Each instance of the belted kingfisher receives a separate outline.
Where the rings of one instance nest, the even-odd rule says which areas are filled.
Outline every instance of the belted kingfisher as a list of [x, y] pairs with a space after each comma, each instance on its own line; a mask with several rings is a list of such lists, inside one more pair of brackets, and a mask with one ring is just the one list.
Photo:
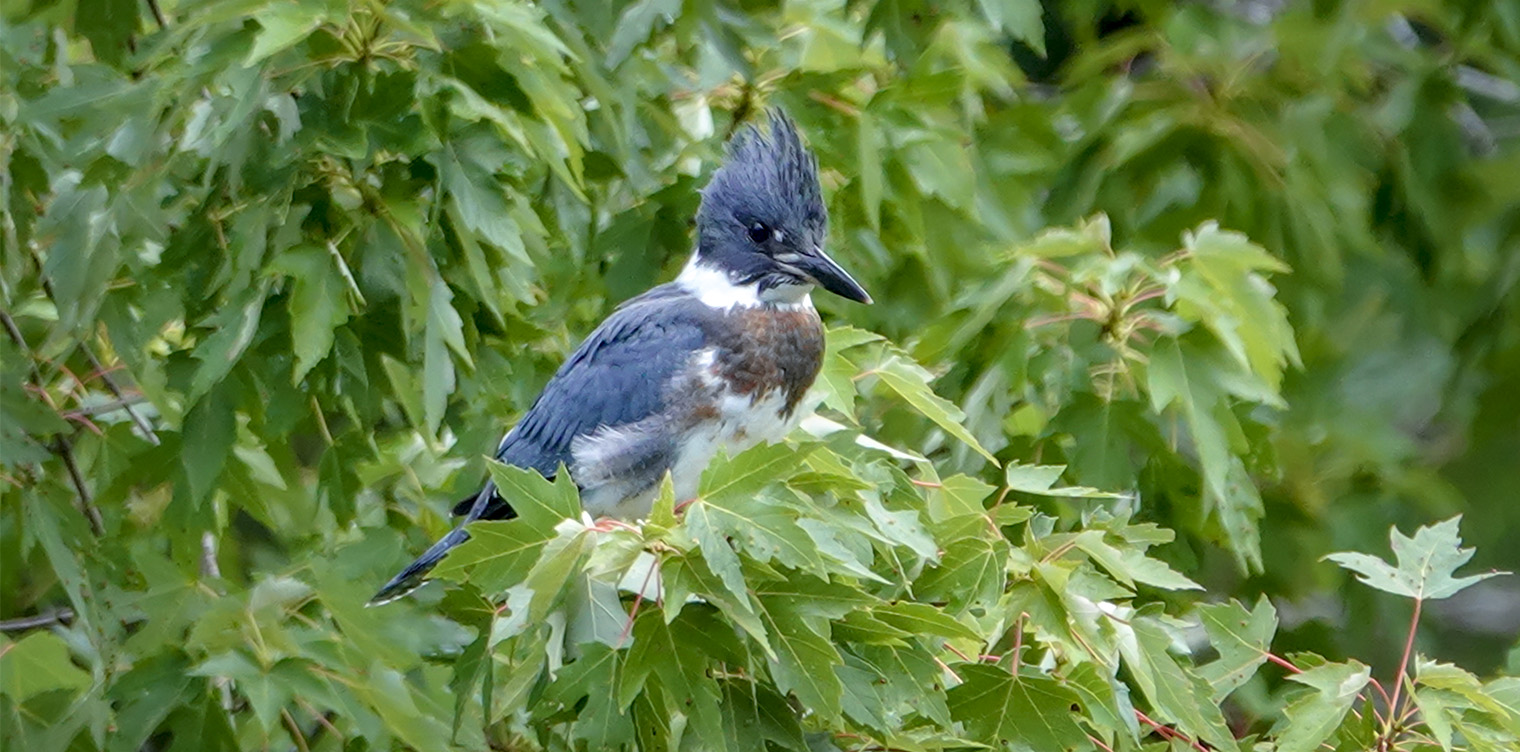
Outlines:
[[[731, 139], [726, 160], [701, 193], [695, 253], [676, 279], [624, 302], [565, 361], [518, 424], [502, 439], [495, 456], [506, 464], [532, 469], [551, 479], [563, 463], [580, 490], [583, 508], [592, 515], [634, 520], [648, 514], [661, 479], [669, 471], [677, 499], [695, 498], [702, 472], [720, 448], [731, 454], [759, 443], [781, 440], [801, 420], [801, 400], [821, 369], [825, 331], [809, 296], [815, 286], [855, 302], [871, 303], [868, 292], [823, 251], [828, 219], [818, 179], [816, 157], [804, 146], [792, 121], [772, 110], [767, 134], [750, 125]], [[383, 603], [411, 592], [450, 549], [469, 539], [464, 526], [477, 519], [509, 519], [516, 515], [489, 480], [478, 494], [455, 507], [461, 523], [383, 587], [370, 602]]]

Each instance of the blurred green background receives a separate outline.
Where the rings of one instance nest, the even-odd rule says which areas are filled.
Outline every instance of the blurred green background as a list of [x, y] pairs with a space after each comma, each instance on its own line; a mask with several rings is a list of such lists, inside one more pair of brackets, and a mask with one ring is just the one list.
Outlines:
[[[617, 302], [675, 274], [689, 250], [690, 217], [727, 134], [768, 106], [787, 110], [819, 154], [832, 220], [832, 251], [879, 301], [868, 308], [819, 299], [826, 320], [883, 333], [936, 373], [935, 391], [964, 408], [968, 429], [1002, 460], [1068, 465], [1067, 482], [1139, 492], [1139, 516], [1181, 533], [1161, 554], [1219, 598], [1271, 595], [1285, 619], [1275, 647], [1391, 665], [1401, 649], [1409, 606], [1359, 587], [1320, 556], [1345, 549], [1387, 554], [1386, 533], [1458, 514], [1477, 569], [1520, 569], [1520, 3], [1421, 1], [1208, 2], [973, 0], [958, 2], [412, 2], [7, 1], [0, 30], [0, 278], [7, 317], [0, 424], [0, 619], [25, 618], [64, 604], [86, 587], [101, 610], [75, 650], [149, 656], [206, 614], [142, 597], [164, 582], [214, 573], [242, 587], [329, 560], [323, 592], [356, 599], [448, 525], [445, 505], [476, 487], [487, 451], [574, 344]], [[1079, 224], [1102, 213], [1126, 257], [1161, 262], [1206, 220], [1245, 234], [1292, 270], [1271, 276], [1302, 362], [1286, 361], [1278, 399], [1227, 401], [1230, 451], [1261, 499], [1208, 500], [1186, 425], [1152, 405], [1123, 369], [1122, 315], [1092, 301], [1104, 284], [1022, 251], [1043, 228]], [[1484, 674], [1517, 669], [1520, 583], [1497, 577], [1432, 608], [1419, 649]], [[932, 456], [944, 472], [997, 473], [924, 419], [880, 400], [858, 417], [866, 433]], [[374, 629], [381, 643], [411, 629], [409, 650], [454, 627], [415, 608]], [[1218, 510], [1233, 503], [1256, 530], [1231, 537]], [[91, 490], [103, 538], [76, 509], [80, 482]], [[153, 617], [117, 627], [113, 608]]]

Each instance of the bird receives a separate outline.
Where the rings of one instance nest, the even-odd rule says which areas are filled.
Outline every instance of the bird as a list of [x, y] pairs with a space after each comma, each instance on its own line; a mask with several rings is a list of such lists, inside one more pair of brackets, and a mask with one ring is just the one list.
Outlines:
[[[516, 425], [509, 430], [496, 449], [496, 460], [553, 478], [563, 466], [579, 490], [583, 509], [593, 517], [635, 521], [648, 515], [665, 473], [669, 473], [677, 499], [695, 499], [701, 474], [720, 450], [730, 455], [757, 444], [782, 440], [804, 418], [804, 396], [822, 367], [825, 346], [824, 327], [810, 295], [817, 288], [862, 305], [873, 302], [866, 290], [824, 250], [829, 225], [814, 153], [805, 146], [794, 122], [780, 110], [770, 109], [764, 131], [753, 123], [740, 128], [729, 141], [724, 160], [701, 191], [694, 251], [676, 278], [623, 302], [566, 359]], [[467, 540], [470, 521], [514, 518], [512, 507], [489, 479], [481, 490], [455, 507], [460, 523], [378, 591], [371, 605], [397, 600], [424, 583], [426, 574], [453, 548]]]

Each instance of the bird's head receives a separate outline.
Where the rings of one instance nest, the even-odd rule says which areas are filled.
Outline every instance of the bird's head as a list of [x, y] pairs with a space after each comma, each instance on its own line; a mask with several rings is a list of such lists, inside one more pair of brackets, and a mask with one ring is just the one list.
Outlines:
[[697, 220], [698, 248], [690, 270], [695, 274], [705, 274], [718, 283], [754, 291], [759, 300], [770, 302], [796, 302], [815, 285], [850, 300], [869, 304], [870, 296], [850, 275], [824, 252], [828, 219], [818, 179], [816, 158], [803, 144], [793, 122], [774, 109], [769, 114], [768, 134], [748, 125], [730, 141], [727, 159], [704, 188]]

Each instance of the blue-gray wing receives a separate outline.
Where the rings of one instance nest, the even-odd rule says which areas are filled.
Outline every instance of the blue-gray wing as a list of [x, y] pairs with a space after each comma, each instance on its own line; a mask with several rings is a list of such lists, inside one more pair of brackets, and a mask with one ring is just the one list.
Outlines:
[[496, 456], [506, 464], [534, 469], [551, 479], [560, 463], [570, 466], [573, 440], [604, 426], [620, 426], [645, 419], [663, 409], [669, 383], [707, 342], [706, 314], [710, 309], [675, 287], [666, 284], [627, 302], [592, 333], [559, 369], [518, 425], [504, 439]]

